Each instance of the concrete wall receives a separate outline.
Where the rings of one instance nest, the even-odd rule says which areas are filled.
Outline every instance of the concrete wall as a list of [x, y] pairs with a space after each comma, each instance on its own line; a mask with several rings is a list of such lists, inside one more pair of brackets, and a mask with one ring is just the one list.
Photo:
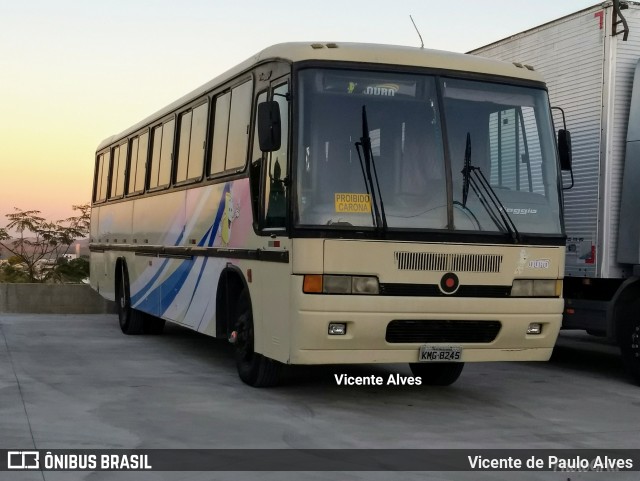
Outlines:
[[19, 313], [83, 314], [98, 313], [110, 313], [115, 312], [115, 304], [104, 299], [88, 285], [80, 284], [18, 284], [0, 284], [0, 312]]

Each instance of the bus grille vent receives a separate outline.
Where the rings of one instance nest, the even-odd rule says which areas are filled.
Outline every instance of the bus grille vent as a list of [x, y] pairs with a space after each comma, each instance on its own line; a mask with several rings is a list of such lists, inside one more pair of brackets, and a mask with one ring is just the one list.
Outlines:
[[501, 328], [501, 323], [497, 321], [473, 321], [451, 320], [394, 320], [388, 323], [385, 340], [390, 343], [475, 343], [490, 343], [495, 340]]
[[496, 254], [453, 254], [421, 252], [395, 252], [395, 261], [399, 270], [422, 271], [463, 272], [490, 273], [496, 273], [500, 272], [503, 256]]

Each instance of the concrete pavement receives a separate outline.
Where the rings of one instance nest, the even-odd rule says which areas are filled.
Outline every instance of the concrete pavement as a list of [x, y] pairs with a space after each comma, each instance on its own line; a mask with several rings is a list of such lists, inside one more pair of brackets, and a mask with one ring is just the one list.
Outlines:
[[[237, 377], [230, 345], [170, 324], [162, 336], [122, 336], [114, 315], [49, 315], [1, 314], [0, 319], [0, 449], [159, 448], [381, 448], [640, 448], [640, 388], [629, 383], [621, 372], [621, 363], [615, 348], [574, 336], [562, 340], [552, 363], [511, 363], [467, 364], [461, 378], [452, 387], [404, 386], [349, 387], [336, 385], [334, 373], [387, 376], [394, 372], [411, 375], [406, 365], [329, 366], [298, 371], [296, 381], [279, 388], [258, 390], [244, 385]], [[0, 479], [12, 480], [139, 479], [299, 479], [291, 473], [246, 474], [233, 473], [0, 473]], [[567, 480], [561, 473], [492, 473], [484, 477], [476, 473], [344, 473], [337, 477], [324, 473], [310, 473], [306, 479], [548, 479]], [[618, 473], [608, 479], [640, 479], [639, 473]], [[573, 474], [570, 479], [596, 480], [598, 473]]]

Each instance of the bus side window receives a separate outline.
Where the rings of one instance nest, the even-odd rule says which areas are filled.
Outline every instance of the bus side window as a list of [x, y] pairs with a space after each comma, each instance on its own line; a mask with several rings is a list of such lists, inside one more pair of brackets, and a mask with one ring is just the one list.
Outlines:
[[94, 186], [93, 201], [97, 203], [100, 199], [100, 190], [101, 180], [103, 167], [104, 155], [100, 153], [97, 157], [96, 166], [94, 176]]
[[204, 103], [193, 109], [191, 135], [189, 149], [189, 160], [187, 172], [187, 180], [198, 179], [202, 177], [204, 164], [205, 152], [205, 144], [207, 125], [208, 109], [209, 103]]
[[135, 193], [135, 187], [136, 177], [138, 173], [138, 159], [139, 137], [135, 136], [131, 141], [131, 153], [129, 167], [128, 184], [127, 189], [127, 193]]
[[268, 154], [267, 173], [265, 177], [264, 193], [265, 211], [265, 222], [264, 224], [266, 228], [282, 228], [286, 227], [286, 203], [287, 185], [286, 178], [287, 174], [288, 152], [288, 136], [289, 110], [287, 96], [289, 89], [287, 82], [276, 87], [273, 94], [273, 100], [278, 102], [280, 108], [281, 128], [281, 142], [279, 150]]
[[162, 143], [160, 157], [158, 186], [165, 186], [169, 184], [171, 180], [171, 167], [173, 156], [173, 152], [175, 120], [172, 119], [163, 125]]
[[148, 149], [148, 142], [149, 134], [146, 132], [138, 136], [131, 140], [131, 153], [129, 165], [128, 189], [126, 193], [130, 194], [141, 193], [144, 189], [144, 184], [146, 172], [146, 164]]
[[165, 187], [170, 183], [171, 175], [171, 164], [173, 156], [173, 145], [175, 121], [176, 120], [172, 119], [153, 129], [152, 146], [151, 171], [149, 182], [149, 188]]
[[118, 169], [119, 164], [119, 160], [120, 154], [119, 156], [120, 147], [118, 146], [112, 149], [112, 156], [113, 158], [111, 166], [111, 182], [110, 187], [109, 198], [112, 198], [116, 196], [116, 186], [118, 182], [119, 168]]
[[157, 188], [158, 184], [158, 179], [160, 158], [160, 154], [162, 135], [162, 125], [155, 127], [152, 131], [152, 145], [151, 164], [151, 168], [149, 180], [149, 189]]
[[232, 89], [231, 109], [229, 117], [229, 121], [228, 144], [226, 162], [226, 170], [243, 170], [246, 163], [248, 145], [253, 87], [252, 81], [248, 81]]
[[215, 98], [215, 110], [213, 124], [213, 136], [211, 150], [211, 163], [209, 171], [210, 175], [221, 173], [225, 170], [225, 163], [227, 148], [227, 140], [231, 94], [228, 92]]
[[112, 177], [111, 188], [109, 198], [115, 198], [122, 197], [124, 191], [127, 154], [127, 142], [113, 149]]
[[103, 159], [101, 173], [100, 188], [98, 198], [99, 201], [104, 201], [107, 197], [109, 178], [109, 170], [111, 162], [111, 154], [109, 150], [103, 154]]
[[176, 177], [176, 182], [182, 182], [187, 179], [187, 175], [189, 156], [189, 148], [191, 131], [192, 111], [190, 110], [179, 115], [179, 135], [177, 160]]
[[252, 81], [246, 81], [227, 92], [216, 97], [213, 130], [213, 139], [211, 149], [211, 164], [208, 175], [213, 175], [227, 171], [240, 171], [244, 169], [247, 155], [253, 86]]
[[208, 103], [204, 103], [189, 111], [182, 113], [179, 117], [179, 134], [176, 176], [176, 182], [191, 181], [201, 178], [204, 160], [204, 151], [207, 122]]

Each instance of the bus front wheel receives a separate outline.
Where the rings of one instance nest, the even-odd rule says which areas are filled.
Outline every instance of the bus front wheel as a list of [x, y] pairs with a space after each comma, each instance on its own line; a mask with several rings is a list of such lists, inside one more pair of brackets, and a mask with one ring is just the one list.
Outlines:
[[459, 377], [464, 367], [464, 363], [448, 362], [442, 362], [440, 363], [410, 363], [409, 365], [411, 370], [414, 375], [420, 377], [423, 385], [446, 386], [453, 384]]
[[120, 328], [124, 334], [133, 335], [142, 333], [144, 326], [144, 314], [136, 310], [131, 307], [130, 287], [128, 273], [126, 265], [122, 265], [116, 285], [116, 296], [117, 310]]
[[250, 298], [248, 290], [244, 288], [239, 297], [237, 303], [234, 329], [236, 333], [235, 348], [236, 363], [239, 376], [243, 382], [254, 387], [265, 387], [274, 386], [280, 383], [283, 365], [254, 351], [254, 330]]

